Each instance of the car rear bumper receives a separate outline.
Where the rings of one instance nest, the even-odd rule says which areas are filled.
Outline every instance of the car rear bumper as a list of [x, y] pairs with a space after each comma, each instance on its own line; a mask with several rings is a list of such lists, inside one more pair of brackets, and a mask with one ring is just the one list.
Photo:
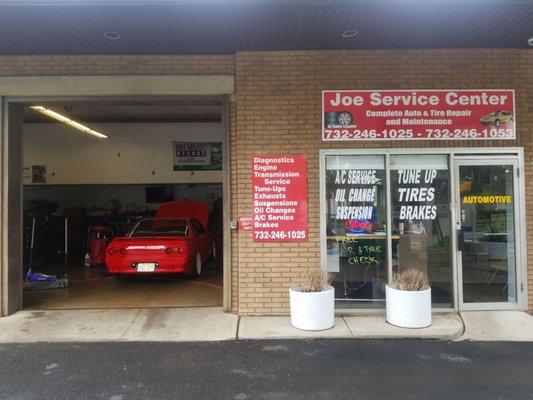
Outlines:
[[[115, 260], [108, 257], [106, 260], [106, 265], [109, 273], [112, 274], [160, 274], [183, 273], [190, 273], [189, 267], [186, 258], [176, 258], [168, 260], [157, 260], [145, 258], [138, 259], [130, 258]], [[153, 271], [138, 271], [137, 268], [138, 263], [154, 263], [155, 267]]]

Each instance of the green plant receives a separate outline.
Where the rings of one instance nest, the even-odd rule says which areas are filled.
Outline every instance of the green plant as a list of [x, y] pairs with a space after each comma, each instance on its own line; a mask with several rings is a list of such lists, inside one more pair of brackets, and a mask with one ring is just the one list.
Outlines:
[[292, 287], [292, 290], [300, 292], [321, 292], [327, 290], [328, 286], [330, 286], [333, 281], [334, 277], [334, 273], [328, 273], [325, 269], [321, 268], [313, 268], [308, 270], [306, 274], [300, 278], [299, 282]]
[[429, 289], [429, 282], [428, 278], [426, 274], [418, 270], [411, 268], [399, 273], [394, 274], [392, 283], [391, 287], [397, 290], [412, 291], [423, 291]]

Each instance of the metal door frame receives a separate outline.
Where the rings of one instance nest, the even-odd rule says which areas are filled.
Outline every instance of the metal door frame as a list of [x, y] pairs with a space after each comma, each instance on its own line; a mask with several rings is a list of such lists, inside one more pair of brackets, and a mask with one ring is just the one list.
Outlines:
[[454, 193], [453, 206], [456, 211], [454, 216], [455, 226], [455, 237], [461, 227], [460, 212], [461, 208], [459, 184], [459, 167], [466, 165], [478, 166], [501, 165], [512, 165], [513, 167], [514, 226], [515, 242], [515, 259], [516, 293], [517, 300], [514, 302], [490, 302], [464, 303], [463, 293], [462, 253], [455, 245], [454, 258], [457, 273], [456, 286], [457, 299], [456, 299], [459, 311], [472, 310], [489, 310], [522, 309], [526, 307], [526, 292], [524, 289], [526, 263], [525, 258], [525, 220], [523, 178], [521, 159], [518, 155], [494, 155], [487, 159], [487, 155], [481, 156], [458, 156], [452, 157], [453, 167], [453, 185], [452, 192]]

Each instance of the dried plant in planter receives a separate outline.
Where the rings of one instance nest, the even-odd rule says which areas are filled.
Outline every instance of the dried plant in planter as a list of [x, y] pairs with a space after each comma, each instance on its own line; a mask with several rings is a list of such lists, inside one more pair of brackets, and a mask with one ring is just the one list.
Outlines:
[[300, 292], [321, 292], [326, 290], [332, 283], [334, 278], [334, 274], [328, 273], [325, 269], [321, 268], [311, 268], [308, 272], [299, 282], [292, 287], [292, 290]]
[[426, 274], [418, 270], [414, 269], [408, 269], [404, 271], [393, 275], [393, 281], [391, 285], [392, 288], [397, 290], [412, 291], [423, 291], [429, 289], [429, 283], [428, 278]]

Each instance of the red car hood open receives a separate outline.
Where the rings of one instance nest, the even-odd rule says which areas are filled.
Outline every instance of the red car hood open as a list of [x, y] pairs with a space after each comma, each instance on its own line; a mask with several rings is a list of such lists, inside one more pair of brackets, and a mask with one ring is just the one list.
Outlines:
[[188, 219], [196, 219], [207, 229], [210, 205], [204, 202], [187, 200], [178, 200], [162, 204], [159, 208], [156, 214], [156, 218], [165, 218]]

